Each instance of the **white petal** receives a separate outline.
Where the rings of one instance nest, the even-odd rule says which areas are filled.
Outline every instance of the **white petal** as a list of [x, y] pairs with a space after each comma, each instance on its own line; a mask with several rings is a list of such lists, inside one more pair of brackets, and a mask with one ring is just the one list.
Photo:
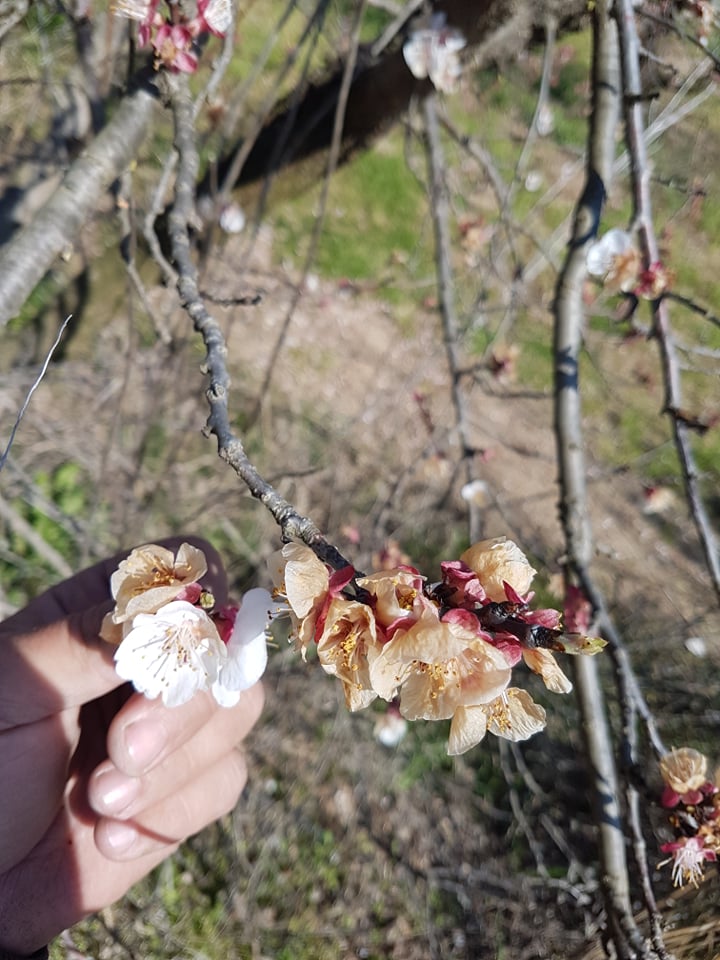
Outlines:
[[419, 31], [411, 36], [403, 46], [403, 56], [407, 65], [414, 77], [422, 79], [428, 76], [428, 71], [432, 54], [433, 35], [431, 31]]
[[134, 618], [132, 628], [115, 652], [116, 671], [121, 678], [130, 681], [138, 691], [153, 699], [160, 695], [167, 706], [176, 706], [186, 702], [196, 693], [208, 689], [217, 677], [220, 664], [226, 656], [225, 648], [212, 622], [205, 612], [185, 601], [174, 601], [162, 607], [156, 614], [140, 614]]
[[227, 647], [227, 658], [222, 665], [218, 679], [212, 688], [213, 695], [222, 706], [231, 706], [239, 701], [240, 692], [250, 687], [262, 677], [267, 664], [267, 652], [266, 631], [275, 606], [269, 592], [259, 588], [248, 591], [244, 596]]
[[207, 23], [216, 33], [223, 35], [227, 33], [232, 24], [232, 4], [231, 0], [210, 0], [204, 12], [204, 16]]
[[586, 254], [586, 267], [589, 274], [598, 277], [604, 277], [611, 268], [615, 257], [627, 251], [633, 244], [632, 236], [627, 232], [617, 228], [612, 228], [604, 236], [589, 247]]

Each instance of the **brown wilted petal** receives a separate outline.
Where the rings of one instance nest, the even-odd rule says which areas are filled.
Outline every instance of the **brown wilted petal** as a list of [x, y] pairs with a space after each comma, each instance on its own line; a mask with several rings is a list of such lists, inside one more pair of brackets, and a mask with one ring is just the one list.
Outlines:
[[522, 655], [525, 662], [530, 669], [541, 676], [548, 690], [555, 693], [569, 693], [572, 689], [572, 684], [557, 663], [552, 653], [548, 650], [542, 648], [534, 649], [523, 648]]
[[132, 619], [140, 613], [154, 613], [161, 607], [175, 599], [185, 585], [197, 582], [207, 571], [206, 559], [202, 551], [184, 542], [176, 554], [160, 545], [150, 544], [136, 548], [119, 566], [111, 578], [111, 590], [116, 603], [113, 619], [114, 623], [122, 623]]
[[460, 560], [475, 572], [489, 599], [500, 602], [507, 599], [503, 584], [505, 580], [520, 596], [527, 593], [536, 572], [520, 549], [513, 541], [503, 537], [477, 542], [461, 555]]
[[693, 748], [683, 747], [684, 748], [673, 749], [660, 760], [660, 770], [663, 780], [672, 790], [681, 795], [700, 788], [707, 780], [707, 758], [701, 753]]

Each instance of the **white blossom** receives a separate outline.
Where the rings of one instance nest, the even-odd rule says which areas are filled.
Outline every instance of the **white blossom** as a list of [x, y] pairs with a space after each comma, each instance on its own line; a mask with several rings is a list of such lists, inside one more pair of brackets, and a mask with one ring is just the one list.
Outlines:
[[436, 15], [432, 20], [430, 27], [411, 32], [403, 47], [403, 56], [408, 67], [414, 76], [419, 79], [428, 77], [436, 89], [449, 94], [455, 90], [457, 80], [461, 73], [461, 67], [458, 54], [466, 45], [466, 39], [459, 30], [446, 27], [444, 15]]
[[152, 614], [140, 613], [133, 620], [132, 628], [115, 652], [116, 670], [120, 677], [133, 683], [135, 689], [152, 699], [160, 695], [165, 706], [177, 706], [186, 702], [199, 692], [210, 689], [217, 679], [221, 665], [227, 658], [226, 648], [209, 616], [201, 609], [186, 601], [172, 601]]
[[633, 239], [630, 234], [620, 228], [613, 228], [606, 232], [602, 238], [591, 245], [587, 250], [586, 259], [587, 270], [590, 275], [601, 278], [606, 276], [611, 269], [616, 258], [631, 249], [633, 245]]

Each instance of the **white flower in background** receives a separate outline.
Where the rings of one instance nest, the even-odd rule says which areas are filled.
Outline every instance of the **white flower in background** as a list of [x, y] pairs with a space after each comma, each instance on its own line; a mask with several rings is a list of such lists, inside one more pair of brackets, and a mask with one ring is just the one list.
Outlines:
[[120, 677], [133, 683], [136, 690], [153, 699], [160, 695], [165, 706], [178, 706], [188, 701], [194, 694], [211, 688], [217, 679], [222, 665], [227, 657], [227, 651], [213, 622], [203, 610], [186, 601], [181, 600], [168, 603], [153, 614], [141, 613], [134, 618], [132, 628], [115, 652], [116, 670]]
[[227, 644], [227, 656], [220, 665], [219, 676], [212, 686], [212, 692], [219, 705], [229, 707], [239, 703], [241, 692], [256, 683], [264, 673], [267, 662], [267, 628], [276, 607], [268, 591], [257, 587], [247, 592], [244, 596]]
[[232, 0], [201, 0], [198, 4], [198, 15], [210, 31], [217, 36], [224, 36], [229, 30], [232, 25], [233, 13], [233, 5]]
[[246, 224], [246, 218], [243, 210], [237, 203], [233, 202], [225, 206], [222, 210], [219, 217], [219, 224], [222, 230], [227, 233], [234, 234], [241, 233]]
[[386, 712], [379, 715], [375, 723], [373, 732], [376, 740], [382, 745], [388, 748], [396, 747], [400, 743], [407, 733], [408, 725], [407, 721], [402, 717], [397, 708], [391, 705]]
[[548, 103], [542, 103], [536, 119], [536, 130], [538, 135], [542, 137], [549, 136], [555, 129], [555, 120], [552, 108]]
[[635, 246], [633, 236], [624, 230], [613, 228], [605, 233], [603, 237], [589, 246], [586, 255], [586, 266], [588, 274], [603, 280], [606, 287], [611, 291], [630, 292], [637, 285], [641, 264], [640, 254]]
[[436, 89], [442, 92], [451, 93], [455, 90], [457, 80], [462, 72], [458, 54], [466, 45], [466, 39], [459, 30], [446, 27], [444, 14], [435, 14], [432, 19], [430, 27], [411, 32], [403, 47], [403, 56], [408, 67], [414, 76], [419, 79], [428, 77]]

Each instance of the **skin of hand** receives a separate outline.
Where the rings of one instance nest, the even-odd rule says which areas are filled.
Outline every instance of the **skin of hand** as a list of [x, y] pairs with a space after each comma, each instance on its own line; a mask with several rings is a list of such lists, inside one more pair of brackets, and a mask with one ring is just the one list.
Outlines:
[[[29, 955], [84, 916], [113, 902], [177, 848], [180, 842], [234, 808], [247, 777], [245, 761], [237, 748], [260, 716], [264, 697], [259, 684], [244, 693], [236, 708], [220, 708], [207, 692], [171, 709], [134, 692], [114, 673], [113, 648], [97, 637], [102, 618], [110, 608], [109, 579], [121, 556], [106, 560], [49, 590], [0, 625], [0, 949]], [[194, 538], [184, 538], [205, 552], [209, 572], [203, 579], [221, 605], [227, 601], [227, 585], [220, 558], [210, 545]], [[183, 539], [161, 541], [175, 551]]]

